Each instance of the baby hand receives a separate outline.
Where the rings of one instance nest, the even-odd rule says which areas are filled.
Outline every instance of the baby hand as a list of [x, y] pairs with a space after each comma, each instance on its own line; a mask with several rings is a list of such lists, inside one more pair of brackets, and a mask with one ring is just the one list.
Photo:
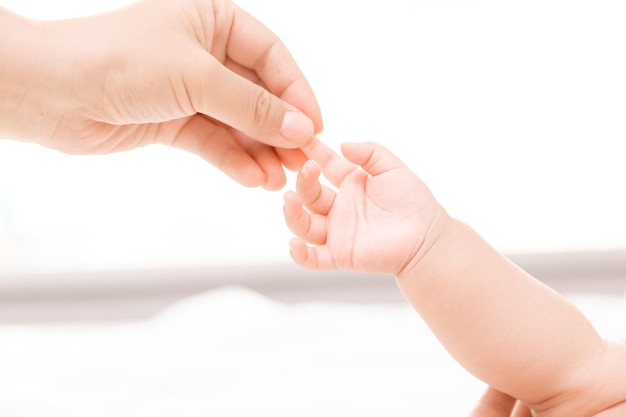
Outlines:
[[[433, 241], [431, 234], [438, 233], [439, 225], [444, 224], [447, 215], [423, 182], [401, 161], [387, 149], [375, 143], [344, 143], [341, 148], [344, 157], [337, 154], [319, 141], [315, 140], [302, 149], [311, 160], [306, 162], [298, 174], [295, 191], [286, 192], [284, 211], [287, 224], [296, 237], [290, 243], [292, 257], [296, 263], [306, 268], [316, 270], [345, 269], [363, 272], [397, 275], [410, 265], [415, 265], [426, 252]], [[322, 185], [319, 178], [321, 172], [334, 187]]]

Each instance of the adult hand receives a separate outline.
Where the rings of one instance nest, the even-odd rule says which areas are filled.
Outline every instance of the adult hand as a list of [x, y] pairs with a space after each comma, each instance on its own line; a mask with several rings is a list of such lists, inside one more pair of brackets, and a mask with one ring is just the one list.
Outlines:
[[320, 110], [310, 87], [285, 45], [267, 28], [229, 0], [144, 0], [114, 12], [77, 19], [41, 22], [25, 19], [0, 9], [0, 100], [0, 136], [36, 142], [67, 153], [94, 154], [122, 151], [153, 143], [171, 145], [198, 154], [244, 185], [278, 189], [286, 182], [282, 166], [298, 169], [305, 159], [298, 148], [323, 128]]

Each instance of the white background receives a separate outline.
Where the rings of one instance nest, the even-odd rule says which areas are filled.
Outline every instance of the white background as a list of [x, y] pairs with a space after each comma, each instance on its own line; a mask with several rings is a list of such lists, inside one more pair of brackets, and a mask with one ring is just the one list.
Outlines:
[[[466, 220], [503, 252], [543, 252], [626, 248], [624, 139], [626, 128], [625, 6], [622, 1], [468, 1], [426, 0], [352, 1], [243, 0], [239, 3], [274, 30], [286, 43], [313, 85], [323, 110], [326, 128], [322, 138], [336, 148], [344, 140], [374, 140], [385, 144], [415, 169], [451, 213]], [[177, 415], [355, 415], [466, 415], [483, 388], [450, 358], [408, 306], [280, 305], [239, 290], [228, 290], [181, 302], [148, 322], [77, 326], [1, 326], [0, 414], [139, 416]], [[224, 263], [289, 263], [287, 244], [290, 235], [282, 220], [282, 194], [242, 188], [196, 156], [157, 146], [116, 155], [80, 157], [65, 155], [33, 145], [4, 140], [0, 142], [0, 274], [78, 270], [208, 266]], [[0, 0], [1, 5], [36, 19], [72, 17], [119, 7], [127, 0], [88, 1]], [[624, 298], [587, 298], [577, 302], [606, 337], [624, 338]]]
[[[451, 1], [395, 0], [386, 2], [263, 0], [245, 0], [238, 3], [275, 31], [287, 44], [313, 86], [322, 107], [326, 128], [321, 138], [336, 148], [343, 141], [373, 140], [383, 143], [403, 158], [423, 178], [450, 213], [468, 222], [503, 252], [569, 251], [626, 248], [626, 213], [624, 148], [626, 104], [626, 5], [621, 1]], [[82, 157], [65, 155], [33, 145], [1, 140], [0, 145], [0, 273], [213, 265], [217, 263], [289, 262], [287, 243], [290, 235], [282, 220], [282, 194], [243, 188], [194, 155], [156, 146], [116, 155]], [[122, 6], [127, 1], [3, 0], [0, 5], [34, 18], [63, 18], [98, 12]]]

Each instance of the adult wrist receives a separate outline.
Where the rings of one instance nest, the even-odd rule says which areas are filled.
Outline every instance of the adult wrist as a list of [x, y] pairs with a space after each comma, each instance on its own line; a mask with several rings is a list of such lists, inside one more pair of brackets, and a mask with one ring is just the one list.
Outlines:
[[53, 135], [57, 124], [72, 106], [72, 77], [79, 70], [68, 52], [72, 48], [66, 44], [55, 29], [46, 22], [30, 19], [16, 14], [8, 10], [0, 8], [0, 137], [28, 141], [44, 141]]
[[15, 128], [17, 114], [20, 98], [24, 96], [25, 90], [24, 74], [20, 64], [22, 52], [21, 47], [24, 29], [26, 25], [25, 19], [15, 14], [4, 8], [0, 7], [0, 137], [5, 138], [12, 138], [16, 135]]

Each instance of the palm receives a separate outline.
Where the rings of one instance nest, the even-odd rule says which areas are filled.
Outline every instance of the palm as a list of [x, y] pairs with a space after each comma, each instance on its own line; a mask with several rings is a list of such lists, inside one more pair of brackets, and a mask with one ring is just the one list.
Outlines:
[[419, 245], [420, 236], [419, 229], [421, 216], [419, 211], [420, 203], [411, 191], [420, 185], [415, 176], [406, 168], [397, 168], [377, 176], [371, 176], [358, 169], [344, 179], [341, 184], [333, 206], [327, 216], [328, 222], [327, 240], [325, 245], [334, 258], [337, 268], [371, 272], [382, 272], [399, 271], [410, 259]]
[[[436, 202], [427, 188], [412, 171], [382, 147], [375, 147], [371, 144], [359, 144], [348, 150], [347, 156], [362, 169], [336, 154], [319, 142], [304, 151], [320, 165], [307, 163], [300, 172], [297, 185], [298, 193], [286, 194], [285, 216], [290, 229], [300, 238], [291, 245], [295, 261], [306, 267], [317, 270], [332, 269], [347, 269], [375, 273], [397, 274], [414, 257], [424, 241], [431, 225], [443, 210]], [[338, 191], [322, 186], [318, 180], [321, 169]], [[305, 248], [304, 242], [315, 246]]]

